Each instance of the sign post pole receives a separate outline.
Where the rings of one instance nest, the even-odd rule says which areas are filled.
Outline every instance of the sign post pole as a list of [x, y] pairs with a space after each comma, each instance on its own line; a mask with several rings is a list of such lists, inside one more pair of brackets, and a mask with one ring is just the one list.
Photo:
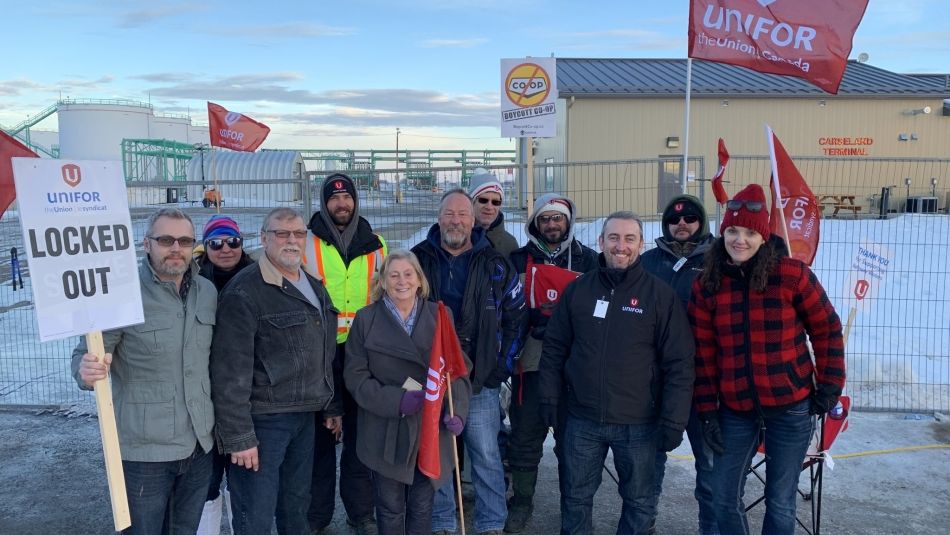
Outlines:
[[527, 214], [530, 216], [533, 212], [534, 196], [534, 162], [533, 137], [530, 136], [526, 138], [527, 150], [527, 168], [526, 172], [527, 188]]

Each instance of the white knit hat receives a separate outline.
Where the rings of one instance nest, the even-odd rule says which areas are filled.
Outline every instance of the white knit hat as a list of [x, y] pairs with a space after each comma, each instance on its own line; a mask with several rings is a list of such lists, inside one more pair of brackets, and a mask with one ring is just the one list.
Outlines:
[[501, 184], [491, 172], [484, 168], [476, 168], [471, 178], [469, 188], [469, 197], [474, 200], [483, 193], [488, 192], [494, 192], [500, 195], [501, 199], [504, 200], [504, 192]]
[[554, 199], [543, 206], [535, 212], [537, 214], [535, 218], [535, 225], [537, 225], [537, 217], [546, 212], [553, 211], [564, 214], [569, 223], [572, 216], [570, 208], [567, 202], [561, 199]]

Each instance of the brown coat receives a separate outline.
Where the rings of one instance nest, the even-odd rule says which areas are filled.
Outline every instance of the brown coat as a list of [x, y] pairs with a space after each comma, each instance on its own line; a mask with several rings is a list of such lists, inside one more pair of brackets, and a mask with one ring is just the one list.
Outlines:
[[[425, 386], [438, 309], [437, 303], [423, 301], [411, 338], [381, 300], [358, 310], [347, 341], [344, 375], [345, 384], [358, 404], [357, 455], [368, 468], [388, 478], [411, 485], [418, 456], [422, 411], [414, 415], [402, 417], [399, 410], [400, 401], [404, 392], [402, 386], [408, 376]], [[431, 481], [436, 488], [449, 480], [453, 469], [451, 433], [440, 423], [440, 445], [442, 476], [439, 481]], [[452, 385], [455, 414], [467, 421], [469, 399], [471, 395], [471, 385], [467, 376], [453, 379]], [[443, 415], [448, 412], [446, 395], [443, 407]], [[472, 367], [466, 357], [466, 366]]]

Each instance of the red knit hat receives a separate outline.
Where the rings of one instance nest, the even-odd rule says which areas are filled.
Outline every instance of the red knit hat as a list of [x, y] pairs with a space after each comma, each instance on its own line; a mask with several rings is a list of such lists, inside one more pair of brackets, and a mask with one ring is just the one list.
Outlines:
[[[728, 201], [720, 228], [720, 235], [730, 226], [746, 227], [758, 233], [766, 240], [770, 238], [769, 217], [768, 208], [764, 191], [758, 184], [750, 184], [734, 196], [732, 200]], [[756, 211], [749, 210], [746, 202], [759, 203], [760, 209]], [[733, 200], [742, 203], [737, 209], [730, 209], [728, 205], [733, 204]]]

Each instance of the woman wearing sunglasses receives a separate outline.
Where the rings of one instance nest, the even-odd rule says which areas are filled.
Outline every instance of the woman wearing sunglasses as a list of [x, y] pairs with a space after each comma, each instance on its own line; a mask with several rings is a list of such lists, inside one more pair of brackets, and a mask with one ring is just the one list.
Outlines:
[[[203, 251], [196, 259], [199, 266], [199, 273], [214, 284], [218, 292], [240, 271], [255, 262], [243, 251], [243, 239], [238, 225], [234, 219], [220, 215], [213, 215], [205, 225], [203, 231]], [[220, 529], [224, 498], [221, 494], [220, 488], [224, 472], [229, 463], [229, 455], [220, 455], [215, 448], [213, 470], [207, 498], [198, 531], [199, 535], [220, 533]]]
[[841, 322], [817, 278], [804, 263], [782, 255], [770, 241], [769, 217], [762, 187], [752, 184], [728, 201], [720, 233], [706, 257], [705, 270], [694, 285], [689, 306], [689, 315], [696, 341], [696, 377], [694, 405], [702, 423], [704, 438], [714, 452], [713, 485], [717, 521], [720, 533], [749, 534], [749, 527], [742, 498], [747, 469], [761, 442], [766, 453], [765, 514], [761, 533], [772, 535], [793, 534], [796, 528], [796, 493], [800, 471], [815, 424], [814, 414], [822, 414], [834, 407], [845, 383], [845, 364]]

